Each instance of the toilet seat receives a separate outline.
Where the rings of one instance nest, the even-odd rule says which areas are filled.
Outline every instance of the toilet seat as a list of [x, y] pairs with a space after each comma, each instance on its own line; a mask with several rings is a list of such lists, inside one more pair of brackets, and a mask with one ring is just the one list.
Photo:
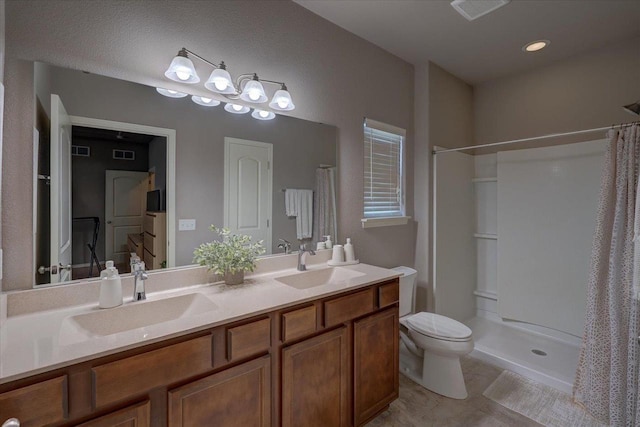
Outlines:
[[423, 335], [437, 339], [456, 342], [467, 341], [471, 340], [472, 330], [463, 324], [451, 318], [433, 313], [421, 312], [407, 317], [405, 321], [408, 327]]

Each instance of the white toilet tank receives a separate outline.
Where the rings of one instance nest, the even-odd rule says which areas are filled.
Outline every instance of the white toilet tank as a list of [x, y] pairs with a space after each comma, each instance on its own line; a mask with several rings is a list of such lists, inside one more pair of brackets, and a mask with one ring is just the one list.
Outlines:
[[404, 273], [399, 279], [399, 292], [400, 296], [399, 309], [399, 316], [401, 317], [413, 312], [415, 292], [415, 287], [417, 276], [417, 271], [411, 268], [402, 266], [392, 268], [392, 270]]

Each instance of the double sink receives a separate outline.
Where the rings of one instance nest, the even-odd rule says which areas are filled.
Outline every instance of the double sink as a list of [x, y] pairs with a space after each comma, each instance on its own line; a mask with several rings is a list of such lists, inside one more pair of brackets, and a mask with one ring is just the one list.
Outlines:
[[[63, 323], [61, 333], [80, 333], [93, 337], [102, 337], [168, 322], [195, 316], [213, 311], [219, 308], [215, 301], [215, 297], [209, 297], [197, 291], [192, 293], [176, 296], [133, 303], [128, 303], [116, 308], [104, 310], [97, 309], [88, 313], [79, 314], [66, 318]], [[301, 291], [319, 286], [328, 285], [348, 284], [350, 280], [365, 276], [365, 273], [342, 267], [332, 267], [273, 277], [276, 282]]]

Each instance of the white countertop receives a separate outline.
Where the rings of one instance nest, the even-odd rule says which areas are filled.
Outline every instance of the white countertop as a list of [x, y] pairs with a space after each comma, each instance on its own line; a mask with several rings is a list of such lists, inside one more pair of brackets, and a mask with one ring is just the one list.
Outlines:
[[[221, 284], [201, 284], [147, 294], [147, 301], [133, 302], [129, 296], [121, 307], [105, 310], [120, 314], [117, 321], [130, 317], [133, 307], [179, 296], [198, 293], [196, 309], [186, 310], [180, 318], [107, 335], [95, 335], [82, 328], [73, 320], [74, 316], [105, 311], [98, 308], [97, 301], [87, 304], [11, 316], [0, 325], [0, 384], [99, 357], [217, 326], [223, 324], [354, 289], [400, 276], [399, 272], [364, 264], [338, 268], [351, 270], [361, 275], [332, 283], [301, 290], [281, 283], [276, 278], [299, 273], [293, 268], [246, 277], [244, 285], [228, 286]], [[325, 264], [309, 267], [310, 271], [328, 268]], [[173, 301], [184, 303], [188, 298], [179, 298]], [[166, 309], [171, 303], [166, 300], [161, 309]]]

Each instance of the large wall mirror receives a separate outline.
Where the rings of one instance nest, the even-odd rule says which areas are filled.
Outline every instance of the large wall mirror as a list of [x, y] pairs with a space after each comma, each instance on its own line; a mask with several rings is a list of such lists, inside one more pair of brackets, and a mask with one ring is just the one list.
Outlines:
[[[285, 239], [296, 249], [299, 239], [305, 242], [318, 241], [326, 234], [336, 235], [335, 189], [337, 129], [333, 126], [278, 115], [272, 120], [256, 120], [249, 114], [234, 114], [224, 111], [224, 104], [214, 107], [199, 105], [188, 96], [178, 99], [162, 96], [155, 88], [107, 77], [35, 62], [34, 69], [36, 116], [34, 147], [34, 209], [35, 285], [55, 284], [98, 276], [106, 260], [113, 259], [121, 272], [128, 273], [130, 256], [134, 253], [144, 260], [149, 270], [193, 264], [193, 248], [216, 237], [207, 227], [212, 224], [246, 234], [265, 242], [267, 254], [283, 253], [279, 245]], [[312, 191], [322, 188], [322, 195], [315, 191], [312, 212], [303, 212], [305, 222], [285, 211], [285, 198], [296, 190]]]

